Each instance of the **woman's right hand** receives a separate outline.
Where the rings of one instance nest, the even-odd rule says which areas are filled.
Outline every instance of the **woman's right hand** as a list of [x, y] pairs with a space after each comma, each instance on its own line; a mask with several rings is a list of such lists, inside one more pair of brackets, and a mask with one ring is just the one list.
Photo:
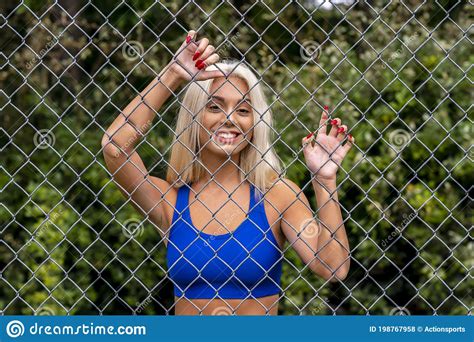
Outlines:
[[197, 35], [194, 30], [190, 30], [185, 40], [178, 50], [169, 64], [168, 63], [169, 71], [171, 72], [182, 81], [191, 81], [194, 77], [194, 80], [200, 81], [218, 77], [222, 77], [226, 75], [221, 70], [207, 71], [205, 69], [206, 67], [219, 61], [219, 55], [215, 51], [215, 47], [209, 44], [209, 40], [206, 38], [202, 38], [198, 41], [195, 40]]

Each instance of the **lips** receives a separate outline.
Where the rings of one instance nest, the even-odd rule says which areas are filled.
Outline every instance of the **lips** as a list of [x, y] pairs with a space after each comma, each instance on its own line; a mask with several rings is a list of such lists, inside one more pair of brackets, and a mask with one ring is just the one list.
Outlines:
[[218, 131], [213, 133], [213, 138], [217, 143], [222, 144], [233, 144], [239, 139], [241, 134], [237, 132], [233, 131]]

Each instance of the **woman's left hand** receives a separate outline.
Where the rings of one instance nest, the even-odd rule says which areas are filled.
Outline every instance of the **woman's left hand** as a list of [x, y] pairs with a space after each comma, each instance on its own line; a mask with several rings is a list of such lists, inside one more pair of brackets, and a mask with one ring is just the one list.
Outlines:
[[[302, 139], [303, 151], [307, 166], [317, 179], [323, 182], [335, 180], [337, 171], [347, 153], [350, 149], [355, 140], [350, 134], [347, 134], [347, 126], [342, 124], [340, 119], [336, 118], [330, 121], [332, 127], [328, 135], [326, 125], [328, 118], [328, 109], [325, 105], [320, 121], [318, 130]], [[346, 141], [344, 145], [342, 143]]]

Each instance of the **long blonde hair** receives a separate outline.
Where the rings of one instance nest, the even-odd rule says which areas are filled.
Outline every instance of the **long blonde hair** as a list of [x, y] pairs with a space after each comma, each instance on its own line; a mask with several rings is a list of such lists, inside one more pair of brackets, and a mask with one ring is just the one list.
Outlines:
[[[206, 70], [220, 70], [230, 77], [237, 77], [245, 81], [249, 89], [248, 94], [252, 103], [254, 122], [254, 132], [251, 142], [241, 151], [239, 166], [241, 183], [246, 179], [252, 183], [256, 188], [264, 193], [277, 179], [283, 176], [281, 163], [271, 143], [271, 136], [273, 124], [272, 113], [267, 103], [263, 90], [254, 73], [239, 61], [227, 60], [209, 66]], [[213, 79], [202, 81], [195, 81], [191, 82], [183, 97], [176, 124], [175, 133], [173, 138], [171, 154], [167, 171], [166, 180], [175, 187], [179, 187], [187, 183], [198, 181], [206, 172], [199, 155], [199, 125], [202, 121], [203, 110], [208, 101], [209, 92]]]

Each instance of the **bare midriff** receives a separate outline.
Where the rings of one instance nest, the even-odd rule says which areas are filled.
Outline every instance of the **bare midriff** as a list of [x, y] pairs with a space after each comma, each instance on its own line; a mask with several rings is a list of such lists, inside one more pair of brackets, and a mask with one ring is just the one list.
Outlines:
[[278, 315], [278, 308], [279, 294], [269, 296], [253, 299], [191, 299], [175, 297], [175, 315]]

